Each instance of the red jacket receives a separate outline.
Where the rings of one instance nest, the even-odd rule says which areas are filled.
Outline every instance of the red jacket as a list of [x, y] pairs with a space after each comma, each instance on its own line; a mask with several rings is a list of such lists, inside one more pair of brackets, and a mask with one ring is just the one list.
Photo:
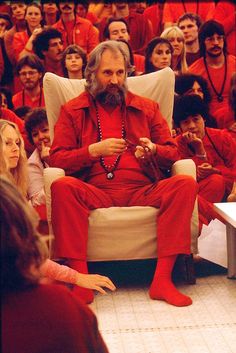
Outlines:
[[97, 29], [91, 24], [91, 22], [85, 19], [78, 16], [76, 16], [76, 20], [72, 35], [73, 39], [72, 43], [70, 42], [69, 41], [68, 34], [65, 28], [61, 19], [56, 23], [52, 26], [62, 33], [62, 37], [65, 49], [69, 44], [76, 44], [83, 48], [84, 49], [86, 53], [90, 53], [97, 45], [99, 42], [99, 38], [98, 40], [99, 33]]
[[[61, 110], [60, 116], [55, 126], [55, 134], [52, 146], [50, 152], [50, 166], [64, 168], [67, 174], [72, 174], [79, 171], [81, 178], [85, 179], [95, 159], [90, 157], [88, 149], [89, 145], [98, 141], [98, 133], [96, 113], [91, 97], [86, 91], [79, 96], [66, 103]], [[126, 137], [132, 141], [137, 141], [141, 137], [147, 137], [157, 144], [157, 154], [156, 156], [159, 166], [165, 169], [169, 169], [174, 162], [179, 159], [179, 156], [176, 145], [170, 134], [170, 131], [166, 122], [159, 110], [158, 104], [146, 98], [140, 97], [128, 91], [126, 99], [126, 107], [127, 111], [126, 118]]]
[[[215, 129], [211, 128], [205, 128], [212, 141], [212, 143], [209, 139], [206, 134], [202, 140], [207, 155], [207, 159], [205, 162], [210, 163], [214, 167], [220, 170], [223, 176], [228, 179], [232, 181], [236, 180], [236, 143], [232, 137], [224, 130]], [[178, 148], [181, 158], [192, 158], [196, 165], [201, 165], [203, 162], [202, 158], [195, 157], [195, 153], [191, 150], [186, 142], [182, 139], [182, 135], [177, 137]]]

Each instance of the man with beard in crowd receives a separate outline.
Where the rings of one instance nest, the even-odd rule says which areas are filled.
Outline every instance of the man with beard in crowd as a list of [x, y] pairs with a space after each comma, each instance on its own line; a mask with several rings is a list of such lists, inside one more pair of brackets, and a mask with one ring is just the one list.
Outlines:
[[229, 108], [228, 100], [229, 102], [230, 82], [232, 75], [235, 71], [236, 65], [236, 57], [227, 53], [227, 46], [224, 28], [219, 22], [213, 20], [209, 20], [200, 27], [199, 34], [199, 41], [201, 58], [196, 61], [190, 66], [189, 71], [195, 74], [200, 75], [207, 80], [212, 100], [209, 105], [210, 109], [210, 113], [214, 115], [215, 111], [223, 107]]
[[[120, 43], [116, 41], [106, 41], [101, 43], [91, 52], [85, 72], [86, 84], [86, 91], [62, 106], [60, 115], [55, 127], [54, 139], [50, 152], [50, 166], [63, 168], [67, 176], [56, 180], [52, 185], [52, 223], [55, 236], [56, 257], [67, 258], [69, 266], [83, 273], [87, 273], [86, 259], [88, 231], [88, 219], [90, 210], [115, 206], [151, 206], [159, 208], [157, 219], [158, 225], [157, 248], [158, 263], [149, 292], [151, 299], [164, 300], [175, 306], [186, 306], [192, 303], [191, 298], [179, 292], [172, 282], [171, 275], [177, 254], [190, 254], [190, 221], [197, 192], [196, 181], [190, 176], [178, 175], [153, 183], [144, 172], [143, 165], [146, 160], [146, 149], [153, 156], [160, 168], [167, 169], [179, 158], [176, 145], [172, 138], [168, 127], [156, 103], [148, 99], [135, 95], [127, 90], [126, 80], [129, 63]], [[87, 303], [92, 302], [93, 298], [92, 290], [77, 287], [73, 289], [74, 293]], [[181, 216], [176, 218], [176, 209]]]

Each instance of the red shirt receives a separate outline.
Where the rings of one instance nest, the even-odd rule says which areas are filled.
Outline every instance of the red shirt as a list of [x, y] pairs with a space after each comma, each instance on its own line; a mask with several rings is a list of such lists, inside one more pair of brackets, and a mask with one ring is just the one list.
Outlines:
[[164, 5], [162, 22], [164, 23], [168, 22], [177, 23], [178, 20], [180, 16], [187, 12], [198, 14], [204, 22], [213, 18], [215, 7], [215, 2], [213, 1], [178, 1], [174, 1], [166, 0]]
[[66, 288], [59, 285], [39, 285], [31, 289], [8, 294], [2, 301], [2, 353], [22, 352], [27, 353], [40, 353], [44, 352], [57, 353], [63, 352], [72, 353], [109, 353], [99, 332], [96, 317], [88, 307], [81, 302]]
[[[200, 58], [189, 67], [189, 72], [193, 73], [197, 75], [200, 75], [207, 80], [210, 93], [212, 97], [212, 101], [210, 103], [210, 111], [213, 116], [215, 111], [222, 107], [228, 107], [228, 100], [230, 88], [230, 82], [232, 74], [235, 72], [236, 64], [236, 57], [231, 55], [227, 55], [227, 75], [222, 95], [224, 101], [220, 102], [217, 100], [217, 96], [212, 87], [210, 81], [208, 77], [203, 58]], [[220, 92], [224, 79], [225, 65], [219, 68], [214, 68], [208, 65], [209, 74], [217, 92]]]
[[14, 35], [12, 45], [14, 53], [15, 59], [17, 61], [18, 61], [20, 54], [24, 49], [29, 39], [29, 37], [27, 31], [23, 31], [21, 32], [16, 32]]
[[76, 17], [73, 28], [70, 32], [69, 28], [65, 27], [62, 20], [61, 19], [56, 23], [52, 26], [61, 32], [62, 34], [63, 41], [65, 49], [69, 44], [76, 44], [83, 48], [84, 49], [86, 53], [90, 53], [96, 46], [99, 42], [98, 36], [99, 34], [98, 30], [91, 24], [91, 22], [85, 19], [78, 16], [76, 16]]
[[236, 20], [235, 16], [236, 10], [236, 6], [233, 2], [229, 1], [219, 1], [216, 6], [215, 11], [214, 19], [222, 24], [224, 27], [225, 32], [226, 36], [227, 46], [227, 50], [229, 54], [236, 55]]
[[[98, 141], [98, 133], [96, 113], [94, 105], [89, 94], [86, 91], [79, 96], [71, 100], [62, 107], [60, 115], [55, 127], [55, 134], [52, 146], [50, 152], [50, 166], [64, 168], [67, 174], [76, 174], [84, 180], [87, 180], [90, 175], [93, 164], [99, 162], [99, 158], [94, 158], [90, 157], [88, 149], [89, 145]], [[158, 164], [162, 167], [168, 169], [179, 158], [176, 146], [172, 138], [167, 124], [160, 112], [157, 103], [150, 100], [133, 94], [134, 93], [128, 92], [126, 98], [126, 114], [125, 121], [126, 137], [135, 143], [138, 143], [140, 137], [147, 137], [157, 144], [157, 152], [156, 156]], [[141, 174], [140, 169], [134, 167], [136, 160], [130, 164], [126, 163], [127, 154], [123, 153], [117, 171], [120, 170], [120, 181], [125, 179], [133, 170], [133, 174], [137, 179], [137, 173]], [[109, 137], [114, 137], [113, 132], [108, 131]], [[105, 174], [103, 170], [104, 182], [106, 179]], [[112, 113], [110, 119], [114, 119]], [[119, 177], [112, 179], [115, 181]]]
[[15, 94], [12, 98], [14, 108], [17, 108], [23, 106], [28, 106], [32, 108], [43, 107], [45, 107], [45, 103], [43, 91], [43, 88], [41, 88], [40, 93], [36, 98], [37, 99], [32, 100], [32, 99], [27, 93], [25, 90], [23, 90]]
[[137, 54], [133, 54], [134, 58], [135, 71], [138, 73], [143, 73], [145, 69], [145, 57], [142, 55]]
[[153, 29], [153, 32], [154, 36], [159, 36], [161, 32], [162, 16], [162, 12], [160, 6], [162, 5], [158, 4], [154, 4], [156, 5], [149, 6], [145, 9], [143, 14], [145, 18], [146, 18], [151, 21]]

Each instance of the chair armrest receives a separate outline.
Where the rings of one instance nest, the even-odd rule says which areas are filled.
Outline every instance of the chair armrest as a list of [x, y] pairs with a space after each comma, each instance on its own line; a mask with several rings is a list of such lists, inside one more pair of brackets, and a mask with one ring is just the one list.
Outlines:
[[179, 160], [173, 164], [172, 169], [172, 173], [170, 174], [175, 175], [180, 174], [192, 176], [196, 181], [196, 166], [193, 160], [191, 159], [181, 159], [183, 160]]

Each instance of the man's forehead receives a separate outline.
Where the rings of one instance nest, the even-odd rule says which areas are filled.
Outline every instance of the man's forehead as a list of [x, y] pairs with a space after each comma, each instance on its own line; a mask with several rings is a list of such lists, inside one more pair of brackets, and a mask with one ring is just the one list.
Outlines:
[[[105, 49], [103, 53], [102, 54], [101, 59], [101, 63], [110, 63], [111, 65], [115, 62], [121, 61], [124, 62], [124, 58], [122, 54], [119, 50], [113, 51], [109, 49]], [[114, 59], [114, 62], [110, 60], [110, 58]]]
[[179, 22], [179, 26], [184, 25], [182, 24], [190, 23], [194, 25], [196, 25], [196, 21], [194, 19], [186, 18], [187, 19], [183, 19], [183, 20]]

